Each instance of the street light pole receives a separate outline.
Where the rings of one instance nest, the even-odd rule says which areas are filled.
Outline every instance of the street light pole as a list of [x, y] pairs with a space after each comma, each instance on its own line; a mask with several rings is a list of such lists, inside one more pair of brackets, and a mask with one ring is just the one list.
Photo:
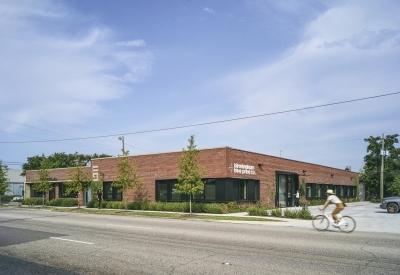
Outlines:
[[121, 136], [117, 138], [122, 141], [122, 149], [123, 153], [125, 153], [124, 146], [124, 136]]

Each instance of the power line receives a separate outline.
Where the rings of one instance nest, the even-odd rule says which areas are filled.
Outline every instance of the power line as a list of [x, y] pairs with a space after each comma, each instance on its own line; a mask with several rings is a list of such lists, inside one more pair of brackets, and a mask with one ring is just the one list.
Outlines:
[[394, 95], [400, 94], [400, 92], [392, 93], [374, 96], [356, 99], [337, 102], [319, 105], [300, 108], [288, 110], [269, 113], [257, 115], [243, 117], [223, 120], [194, 124], [179, 126], [157, 129], [140, 131], [128, 133], [116, 134], [87, 137], [75, 138], [52, 140], [31, 141], [9, 142], [5, 141], [0, 143], [9, 143], [7, 144], [16, 143], [33, 143], [54, 142], [58, 142], [70, 140], [78, 140], [93, 139], [111, 137], [127, 135], [143, 134], [144, 133], [158, 132], [186, 128], [202, 126], [214, 124], [230, 122], [234, 121], [243, 120], [260, 117], [269, 116], [287, 113], [306, 110], [319, 108], [348, 103], [366, 100], [372, 99]]

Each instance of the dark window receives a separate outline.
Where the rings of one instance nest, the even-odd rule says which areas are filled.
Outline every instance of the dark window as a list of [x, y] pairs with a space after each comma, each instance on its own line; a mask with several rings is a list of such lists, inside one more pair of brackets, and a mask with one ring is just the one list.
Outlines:
[[123, 193], [119, 192], [118, 188], [111, 186], [112, 183], [110, 182], [104, 182], [103, 185], [103, 192], [104, 200], [115, 201], [122, 201], [122, 194]]
[[72, 193], [68, 194], [66, 191], [67, 187], [65, 184], [61, 183], [59, 183], [59, 198], [78, 198], [78, 193]]
[[[260, 185], [258, 180], [236, 179], [205, 179], [204, 189], [202, 194], [193, 196], [193, 200], [198, 201], [217, 202], [240, 201], [255, 201], [259, 200], [260, 194]], [[189, 201], [189, 196], [184, 194], [180, 194], [176, 192], [175, 184], [177, 183], [177, 180], [156, 180], [156, 201]]]
[[206, 200], [215, 201], [216, 199], [216, 180], [214, 179], [209, 179], [205, 185], [204, 192], [204, 199]]
[[306, 185], [306, 198], [308, 199], [312, 198], [312, 184], [308, 183]]

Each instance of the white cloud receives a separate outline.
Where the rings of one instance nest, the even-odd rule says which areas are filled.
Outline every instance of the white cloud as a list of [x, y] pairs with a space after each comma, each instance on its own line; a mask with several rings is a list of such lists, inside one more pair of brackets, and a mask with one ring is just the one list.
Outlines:
[[[132, 83], [140, 82], [151, 71], [152, 55], [150, 51], [138, 52], [116, 47], [117, 42], [112, 40], [114, 35], [111, 29], [91, 23], [84, 24], [75, 22], [80, 15], [60, 4], [43, 0], [35, 1], [1, 2], [0, 7], [0, 33], [2, 40], [0, 47], [0, 75], [2, 80], [0, 84], [0, 117], [8, 118], [18, 122], [33, 125], [39, 121], [46, 121], [52, 123], [79, 123], [89, 118], [101, 115], [104, 111], [101, 102], [119, 98], [132, 91]], [[144, 40], [132, 40], [124, 42], [124, 46], [139, 47], [145, 47]], [[69, 29], [79, 29], [75, 32], [65, 32]]]
[[[236, 116], [244, 116], [275, 112], [348, 100], [383, 94], [397, 92], [400, 85], [400, 69], [398, 62], [400, 55], [400, 29], [396, 15], [399, 11], [398, 5], [389, 11], [385, 5], [379, 4], [366, 5], [360, 2], [356, 5], [352, 3], [330, 9], [309, 24], [302, 41], [282, 58], [272, 64], [266, 64], [259, 67], [230, 75], [218, 83], [218, 88], [224, 90], [228, 96], [236, 101], [236, 108], [242, 113]], [[257, 136], [275, 140], [275, 151], [279, 149], [278, 144], [299, 143], [302, 139], [314, 142], [348, 139], [355, 136], [361, 138], [386, 132], [398, 132], [398, 120], [396, 125], [391, 118], [400, 116], [400, 112], [397, 104], [399, 96], [385, 98], [291, 113], [283, 114], [242, 122], [240, 126], [242, 132], [252, 134], [252, 143], [261, 145], [263, 141], [255, 141]], [[339, 155], [337, 148], [332, 151], [325, 147], [327, 154]], [[255, 127], [257, 121], [265, 123], [265, 127]], [[297, 159], [305, 159], [301, 156], [291, 156]], [[220, 131], [227, 131], [226, 127], [220, 127]], [[321, 151], [314, 154], [325, 154]], [[350, 152], [354, 148], [346, 148]]]
[[214, 13], [214, 10], [211, 8], [206, 7], [207, 8], [202, 9], [206, 12], [209, 13]]
[[120, 46], [135, 47], [141, 47], [145, 46], [145, 41], [141, 39], [137, 39], [135, 40], [120, 42], [119, 42], [116, 44]]

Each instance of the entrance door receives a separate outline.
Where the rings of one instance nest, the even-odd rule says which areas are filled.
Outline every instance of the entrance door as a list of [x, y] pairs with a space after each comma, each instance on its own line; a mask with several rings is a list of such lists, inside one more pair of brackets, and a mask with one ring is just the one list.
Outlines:
[[287, 173], [289, 174], [277, 174], [278, 181], [277, 192], [277, 206], [282, 207], [290, 207], [294, 205], [294, 195], [295, 195], [298, 188], [298, 178], [297, 174], [291, 174]]
[[287, 203], [287, 176], [285, 175], [278, 175], [278, 197], [278, 206], [281, 207], [285, 207]]

